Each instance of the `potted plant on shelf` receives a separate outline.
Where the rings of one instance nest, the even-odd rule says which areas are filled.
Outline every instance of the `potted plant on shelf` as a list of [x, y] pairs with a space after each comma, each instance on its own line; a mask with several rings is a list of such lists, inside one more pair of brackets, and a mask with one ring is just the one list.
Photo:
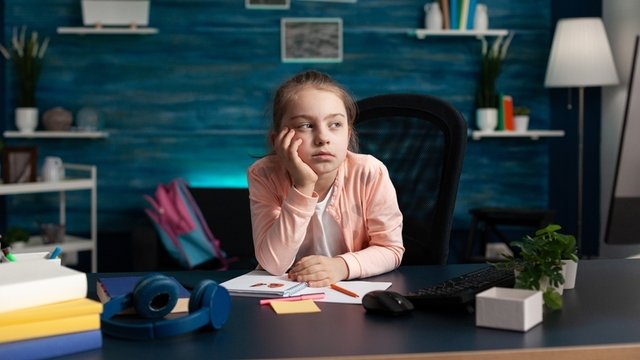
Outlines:
[[515, 131], [519, 132], [523, 132], [527, 131], [530, 117], [529, 118], [530, 112], [529, 108], [523, 106], [519, 106], [514, 108], [514, 115]]
[[481, 37], [482, 46], [479, 81], [475, 96], [476, 108], [476, 123], [478, 128], [483, 131], [494, 131], [498, 123], [498, 94], [496, 88], [496, 82], [501, 70], [501, 63], [505, 59], [510, 44], [513, 37], [513, 32], [505, 39], [498, 37], [490, 48], [485, 38]]
[[36, 88], [42, 65], [42, 61], [47, 50], [49, 39], [48, 37], [41, 41], [40, 40], [37, 32], [32, 31], [30, 36], [27, 36], [27, 28], [24, 26], [19, 30], [14, 26], [10, 46], [4, 46], [0, 45], [0, 51], [5, 59], [13, 63], [16, 74], [18, 101], [15, 114], [16, 127], [22, 132], [30, 132], [34, 131], [38, 124], [38, 111], [36, 99]]
[[563, 265], [563, 260], [577, 261], [575, 238], [571, 235], [563, 234], [556, 232], [562, 228], [554, 223], [536, 231], [533, 237], [529, 235], [524, 236], [521, 241], [511, 242], [511, 246], [519, 250], [515, 255], [504, 256], [506, 261], [502, 263], [493, 263], [494, 266], [510, 268], [516, 272], [516, 288], [542, 290], [544, 303], [549, 309], [558, 309], [562, 307], [562, 293], [565, 280]]

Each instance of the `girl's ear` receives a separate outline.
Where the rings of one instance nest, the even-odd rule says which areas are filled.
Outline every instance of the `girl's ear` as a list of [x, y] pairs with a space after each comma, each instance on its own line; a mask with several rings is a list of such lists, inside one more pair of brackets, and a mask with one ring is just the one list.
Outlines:
[[275, 143], [275, 141], [277, 134], [273, 131], [271, 131], [269, 135], [269, 138], [271, 147], [274, 147]]

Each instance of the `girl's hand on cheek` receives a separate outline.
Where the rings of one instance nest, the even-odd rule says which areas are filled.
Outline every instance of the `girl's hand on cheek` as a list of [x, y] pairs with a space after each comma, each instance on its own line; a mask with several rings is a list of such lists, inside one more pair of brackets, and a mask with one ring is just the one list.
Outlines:
[[295, 138], [295, 132], [293, 129], [283, 128], [274, 141], [274, 149], [276, 153], [283, 162], [293, 181], [295, 187], [300, 191], [307, 195], [311, 195], [318, 177], [311, 167], [302, 160], [298, 153], [300, 147], [303, 139]]

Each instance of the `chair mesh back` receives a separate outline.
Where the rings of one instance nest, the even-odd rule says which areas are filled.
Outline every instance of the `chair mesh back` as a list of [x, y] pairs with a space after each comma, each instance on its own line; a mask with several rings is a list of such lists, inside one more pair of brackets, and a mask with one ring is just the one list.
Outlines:
[[365, 99], [358, 102], [359, 113], [355, 126], [358, 135], [360, 146], [359, 152], [373, 155], [386, 165], [398, 196], [399, 205], [404, 217], [403, 228], [403, 239], [406, 250], [402, 264], [446, 264], [453, 211], [466, 139], [466, 123], [459, 113], [448, 104], [437, 99], [421, 95], [401, 94], [391, 94]]

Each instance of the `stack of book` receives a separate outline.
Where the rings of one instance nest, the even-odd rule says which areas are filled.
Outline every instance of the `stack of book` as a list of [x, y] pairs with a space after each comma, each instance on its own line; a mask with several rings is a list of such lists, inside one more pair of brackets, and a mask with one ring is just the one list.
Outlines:
[[438, 0], [442, 9], [443, 19], [443, 29], [460, 30], [470, 30], [474, 28], [474, 23], [475, 11], [477, 3], [477, 0]]
[[71, 354], [102, 347], [102, 338], [100, 330], [100, 315], [102, 311], [102, 303], [87, 298], [87, 285], [86, 274], [60, 265], [54, 261], [20, 261], [0, 264], [0, 359], [39, 359]]

